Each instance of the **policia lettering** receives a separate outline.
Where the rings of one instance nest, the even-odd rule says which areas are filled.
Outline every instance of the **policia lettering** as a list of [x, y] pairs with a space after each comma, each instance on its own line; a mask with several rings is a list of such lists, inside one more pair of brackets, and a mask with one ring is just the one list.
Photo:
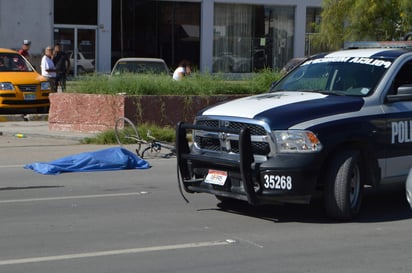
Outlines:
[[412, 120], [408, 120], [406, 121], [392, 122], [392, 133], [391, 142], [392, 144], [399, 143], [405, 143], [412, 142]]

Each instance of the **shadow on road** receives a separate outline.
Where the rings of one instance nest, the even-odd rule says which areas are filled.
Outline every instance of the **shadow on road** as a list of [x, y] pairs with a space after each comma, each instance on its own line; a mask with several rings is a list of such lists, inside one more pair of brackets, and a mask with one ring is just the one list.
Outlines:
[[[245, 202], [235, 200], [228, 202], [224, 202], [218, 203], [218, 210], [223, 212], [239, 214], [275, 222], [294, 222], [317, 223], [339, 223], [341, 222], [328, 218], [323, 207], [323, 201], [321, 197], [314, 198], [311, 204], [307, 205], [286, 204], [284, 205], [265, 205], [257, 207], [252, 206]], [[392, 186], [388, 187], [383, 187], [379, 189], [365, 189], [365, 191], [362, 208], [360, 213], [352, 222], [364, 223], [375, 222], [380, 222], [397, 221], [412, 218], [412, 211], [406, 200], [404, 186]]]

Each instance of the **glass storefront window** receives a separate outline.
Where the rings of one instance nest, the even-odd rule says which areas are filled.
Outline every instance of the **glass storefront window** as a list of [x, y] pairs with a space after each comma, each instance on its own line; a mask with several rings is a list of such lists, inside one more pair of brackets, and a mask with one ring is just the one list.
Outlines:
[[316, 27], [316, 26], [320, 24], [321, 14], [322, 9], [317, 7], [308, 7], [306, 10], [306, 33], [313, 33], [317, 32]]
[[54, 0], [54, 35], [53, 39], [55, 44], [59, 43], [61, 46], [61, 50], [66, 52], [69, 57], [71, 65], [70, 73], [72, 73], [76, 76], [83, 73], [95, 71], [96, 57], [96, 32], [98, 20], [98, 0], [83, 1], [79, 0], [66, 1], [58, 0]]
[[259, 70], [265, 68], [280, 69], [293, 55], [294, 25], [294, 7], [278, 6], [245, 5], [233, 4], [215, 4], [214, 31], [213, 72], [234, 73], [247, 73]]
[[150, 57], [163, 58], [169, 67], [173, 68], [183, 59], [187, 59], [193, 63], [195, 67], [199, 66], [200, 38], [200, 3], [183, 2], [173, 1], [156, 1], [125, 0], [121, 1], [112, 1], [112, 64], [120, 57]]
[[54, 23], [57, 24], [87, 25], [97, 25], [97, 0], [86, 0], [88, 1], [80, 0], [73, 0], [69, 1], [59, 0], [54, 0]]
[[323, 48], [315, 43], [313, 43], [313, 38], [316, 37], [318, 31], [317, 27], [319, 26], [321, 18], [321, 13], [322, 9], [317, 7], [308, 7], [306, 10], [306, 26], [305, 49], [305, 56], [308, 56], [325, 51], [329, 51], [327, 50], [329, 49]]

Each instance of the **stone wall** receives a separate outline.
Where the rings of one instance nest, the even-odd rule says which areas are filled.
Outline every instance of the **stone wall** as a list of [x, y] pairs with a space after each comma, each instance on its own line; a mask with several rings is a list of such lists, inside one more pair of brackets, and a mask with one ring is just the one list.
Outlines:
[[197, 112], [206, 106], [238, 97], [243, 95], [195, 96], [138, 96], [116, 95], [79, 94], [75, 93], [54, 93], [50, 95], [50, 108], [48, 121], [50, 130], [59, 131], [74, 131], [95, 133], [113, 129], [115, 122], [118, 117], [124, 116], [130, 119], [137, 124], [146, 123], [155, 124], [161, 126], [175, 126], [177, 122], [182, 121], [192, 122]]

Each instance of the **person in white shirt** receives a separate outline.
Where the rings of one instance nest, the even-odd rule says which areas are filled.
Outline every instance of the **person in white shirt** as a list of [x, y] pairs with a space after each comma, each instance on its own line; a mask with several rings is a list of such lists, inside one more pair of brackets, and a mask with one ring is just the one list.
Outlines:
[[173, 74], [173, 80], [175, 80], [177, 81], [182, 79], [183, 77], [188, 76], [191, 74], [191, 66], [190, 62], [186, 60], [182, 60], [176, 69]]
[[41, 75], [48, 79], [50, 83], [51, 89], [52, 91], [56, 91], [55, 89], [56, 69], [54, 64], [52, 60], [53, 53], [53, 49], [50, 45], [45, 48], [45, 54], [42, 58], [41, 63]]

